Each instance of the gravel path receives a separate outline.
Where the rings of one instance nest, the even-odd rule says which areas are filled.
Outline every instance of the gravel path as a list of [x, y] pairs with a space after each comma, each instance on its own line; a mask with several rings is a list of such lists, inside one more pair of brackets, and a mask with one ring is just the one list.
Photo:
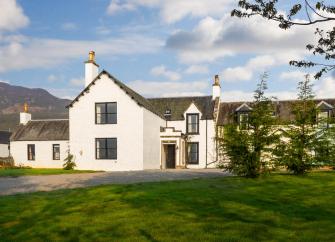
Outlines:
[[40, 191], [50, 191], [60, 189], [69, 189], [73, 188], [94, 186], [104, 184], [123, 184], [160, 181], [185, 180], [200, 178], [211, 178], [228, 176], [229, 174], [217, 169], [191, 169], [193, 170], [186, 169], [184, 170], [150, 170], [140, 171], [118, 172], [85, 173], [79, 174], [46, 175], [32, 176], [24, 176], [13, 178], [0, 178], [0, 195], [11, 195], [19, 193], [26, 193]]

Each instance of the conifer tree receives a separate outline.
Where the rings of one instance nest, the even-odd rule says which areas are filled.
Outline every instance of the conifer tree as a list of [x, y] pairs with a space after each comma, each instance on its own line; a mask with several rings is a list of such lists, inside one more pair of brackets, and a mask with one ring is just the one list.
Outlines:
[[305, 80], [298, 83], [298, 100], [293, 103], [291, 109], [295, 117], [291, 124], [284, 128], [282, 142], [278, 145], [275, 153], [277, 157], [278, 164], [284, 166], [295, 174], [303, 174], [310, 170], [316, 162], [315, 157], [315, 145], [318, 141], [318, 135], [324, 135], [321, 133], [318, 134], [316, 124], [317, 108], [313, 97], [315, 97], [309, 75], [306, 75]]
[[267, 161], [265, 158], [267, 153], [271, 152], [271, 144], [273, 144], [278, 137], [274, 135], [273, 129], [273, 125], [275, 121], [273, 114], [274, 108], [271, 100], [265, 96], [265, 92], [267, 89], [267, 75], [266, 73], [261, 77], [261, 81], [258, 85], [254, 93], [254, 100], [250, 105], [252, 109], [248, 114], [247, 125], [247, 129], [241, 129], [238, 123], [235, 122], [230, 124], [225, 127], [223, 138], [219, 140], [220, 148], [229, 159], [229, 163], [223, 163], [221, 167], [235, 174], [251, 178], [258, 177], [266, 167]]

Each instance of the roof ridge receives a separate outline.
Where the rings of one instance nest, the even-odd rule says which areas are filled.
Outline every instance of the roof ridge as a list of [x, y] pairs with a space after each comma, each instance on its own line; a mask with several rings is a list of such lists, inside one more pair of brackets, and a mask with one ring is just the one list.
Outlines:
[[164, 97], [159, 97], [147, 98], [147, 100], [160, 99], [167, 99], [171, 98], [169, 99], [176, 98], [174, 99], [183, 98], [201, 98], [208, 97], [206, 98], [211, 97], [213, 96], [209, 95], [205, 95], [203, 96], [180, 96]]

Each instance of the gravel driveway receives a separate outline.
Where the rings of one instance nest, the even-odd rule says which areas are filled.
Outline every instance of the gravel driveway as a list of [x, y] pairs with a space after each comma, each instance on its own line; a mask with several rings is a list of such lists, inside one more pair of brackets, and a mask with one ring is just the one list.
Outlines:
[[140, 171], [118, 172], [109, 172], [91, 173], [73, 174], [51, 175], [29, 176], [24, 176], [13, 178], [0, 178], [0, 195], [10, 195], [20, 193], [26, 193], [40, 191], [50, 191], [60, 189], [69, 189], [73, 188], [94, 186], [104, 184], [123, 184], [160, 181], [185, 180], [200, 178], [211, 178], [228, 176], [229, 174], [217, 169], [191, 169], [193, 170], [186, 169], [184, 170], [150, 170]]

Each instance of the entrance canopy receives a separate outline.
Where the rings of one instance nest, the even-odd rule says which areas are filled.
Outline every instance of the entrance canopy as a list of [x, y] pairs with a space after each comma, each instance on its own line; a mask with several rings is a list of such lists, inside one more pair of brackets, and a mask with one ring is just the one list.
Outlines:
[[184, 168], [186, 167], [185, 158], [185, 141], [184, 136], [182, 132], [177, 130], [176, 131], [174, 127], [164, 127], [166, 128], [161, 128], [160, 138], [161, 144], [161, 169], [176, 168]]

